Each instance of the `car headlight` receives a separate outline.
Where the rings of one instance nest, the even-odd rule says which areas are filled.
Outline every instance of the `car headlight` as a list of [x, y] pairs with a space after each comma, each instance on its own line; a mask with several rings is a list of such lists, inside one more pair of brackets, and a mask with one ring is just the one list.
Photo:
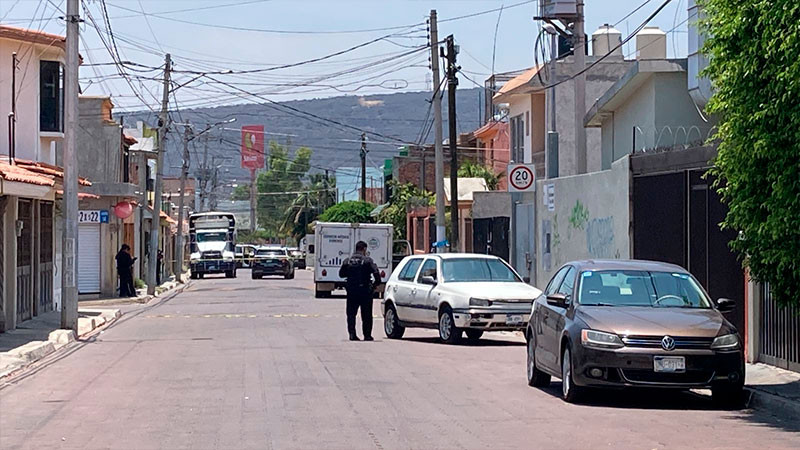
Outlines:
[[199, 252], [195, 252], [190, 254], [190, 260], [198, 260], [201, 258], [201, 254]]
[[733, 349], [739, 347], [739, 337], [735, 334], [726, 334], [728, 335], [719, 336], [715, 338], [711, 345], [711, 348], [716, 350], [729, 349]]
[[624, 346], [624, 344], [620, 338], [620, 337], [615, 334], [587, 329], [581, 331], [581, 341], [583, 345], [587, 347], [610, 348], [620, 348]]
[[471, 306], [486, 307], [491, 306], [491, 301], [486, 299], [474, 298], [470, 298], [469, 301], [469, 305]]

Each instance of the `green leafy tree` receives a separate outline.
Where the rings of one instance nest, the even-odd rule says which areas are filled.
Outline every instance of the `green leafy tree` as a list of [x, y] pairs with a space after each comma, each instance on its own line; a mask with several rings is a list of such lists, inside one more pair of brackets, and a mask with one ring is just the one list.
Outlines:
[[237, 186], [234, 190], [231, 195], [231, 200], [249, 200], [250, 196], [250, 184], [248, 183], [246, 184], [241, 184]]
[[378, 217], [379, 223], [391, 223], [394, 227], [395, 238], [400, 239], [405, 239], [407, 235], [406, 224], [407, 212], [409, 208], [419, 206], [432, 206], [435, 202], [435, 196], [431, 193], [420, 189], [415, 185], [410, 183], [406, 184], [401, 184], [392, 180], [390, 185], [392, 194], [387, 206], [381, 212]]
[[319, 220], [325, 222], [361, 223], [375, 223], [374, 218], [369, 214], [374, 210], [375, 205], [366, 202], [356, 201], [346, 201], [337, 204], [329, 208], [319, 216]]
[[496, 190], [499, 184], [499, 175], [494, 172], [490, 167], [470, 161], [465, 161], [460, 166], [458, 172], [458, 177], [473, 178], [482, 178], [486, 181], [487, 187], [491, 190]]
[[303, 188], [304, 192], [298, 195], [286, 211], [284, 217], [283, 229], [297, 241], [309, 233], [312, 224], [320, 214], [336, 202], [335, 184], [335, 177], [327, 177], [323, 174], [312, 174]]
[[715, 92], [708, 106], [710, 111], [719, 114], [720, 121], [715, 138], [719, 141], [719, 150], [712, 173], [716, 178], [716, 188], [729, 209], [722, 226], [738, 231], [738, 238], [731, 243], [732, 248], [739, 253], [753, 278], [770, 284], [773, 297], [782, 304], [800, 304], [800, 174], [800, 39], [800, 3], [794, 0], [704, 0], [706, 18], [703, 22], [704, 31], [709, 35], [704, 50], [711, 60], [705, 73], [712, 81]]
[[268, 165], [269, 169], [259, 174], [256, 181], [257, 190], [259, 194], [257, 205], [258, 225], [269, 235], [275, 237], [287, 237], [288, 235], [284, 227], [285, 214], [297, 197], [296, 192], [302, 190], [304, 185], [303, 181], [310, 168], [311, 149], [304, 147], [297, 149], [293, 158], [290, 158], [288, 148], [273, 141], [269, 145]]

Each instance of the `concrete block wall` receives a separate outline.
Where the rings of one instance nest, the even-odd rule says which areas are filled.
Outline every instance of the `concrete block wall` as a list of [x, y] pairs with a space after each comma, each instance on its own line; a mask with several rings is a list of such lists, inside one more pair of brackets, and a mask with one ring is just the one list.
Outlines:
[[[543, 288], [560, 266], [569, 261], [583, 259], [622, 259], [631, 257], [630, 210], [631, 177], [629, 156], [612, 163], [612, 169], [585, 174], [538, 181], [536, 195], [537, 247], [535, 285]], [[552, 185], [553, 211], [545, 201], [546, 194], [550, 189]]]

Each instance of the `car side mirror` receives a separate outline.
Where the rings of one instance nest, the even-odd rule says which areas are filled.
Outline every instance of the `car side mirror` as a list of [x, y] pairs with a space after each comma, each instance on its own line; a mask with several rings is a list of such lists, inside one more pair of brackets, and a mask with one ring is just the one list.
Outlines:
[[552, 306], [563, 308], [567, 308], [569, 301], [569, 296], [565, 294], [561, 293], [554, 293], [547, 296], [547, 303]]
[[434, 277], [427, 275], [429, 276], [423, 276], [419, 279], [422, 284], [434, 286], [437, 285], [437, 281]]
[[735, 309], [736, 303], [734, 300], [726, 298], [720, 298], [717, 302], [717, 309], [721, 312], [729, 312]]

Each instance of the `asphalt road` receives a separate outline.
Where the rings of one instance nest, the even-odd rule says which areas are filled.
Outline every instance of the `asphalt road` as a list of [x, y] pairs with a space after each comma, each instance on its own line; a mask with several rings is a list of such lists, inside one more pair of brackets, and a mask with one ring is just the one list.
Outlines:
[[490, 336], [478, 345], [441, 345], [434, 330], [408, 330], [403, 341], [384, 340], [381, 319], [376, 319], [375, 342], [348, 342], [346, 336], [343, 299], [314, 300], [310, 272], [299, 271], [296, 280], [270, 279], [251, 281], [248, 271], [240, 271], [238, 279], [214, 278], [194, 281], [185, 292], [168, 300], [131, 311], [96, 338], [59, 352], [0, 389], [0, 448], [162, 449], [369, 448], [675, 448], [800, 447], [800, 426], [760, 412], [715, 410], [708, 398], [690, 393], [614, 392], [596, 395], [585, 405], [570, 405], [560, 401], [558, 380], [545, 390], [527, 387], [525, 380], [525, 345], [520, 337], [508, 334]]

